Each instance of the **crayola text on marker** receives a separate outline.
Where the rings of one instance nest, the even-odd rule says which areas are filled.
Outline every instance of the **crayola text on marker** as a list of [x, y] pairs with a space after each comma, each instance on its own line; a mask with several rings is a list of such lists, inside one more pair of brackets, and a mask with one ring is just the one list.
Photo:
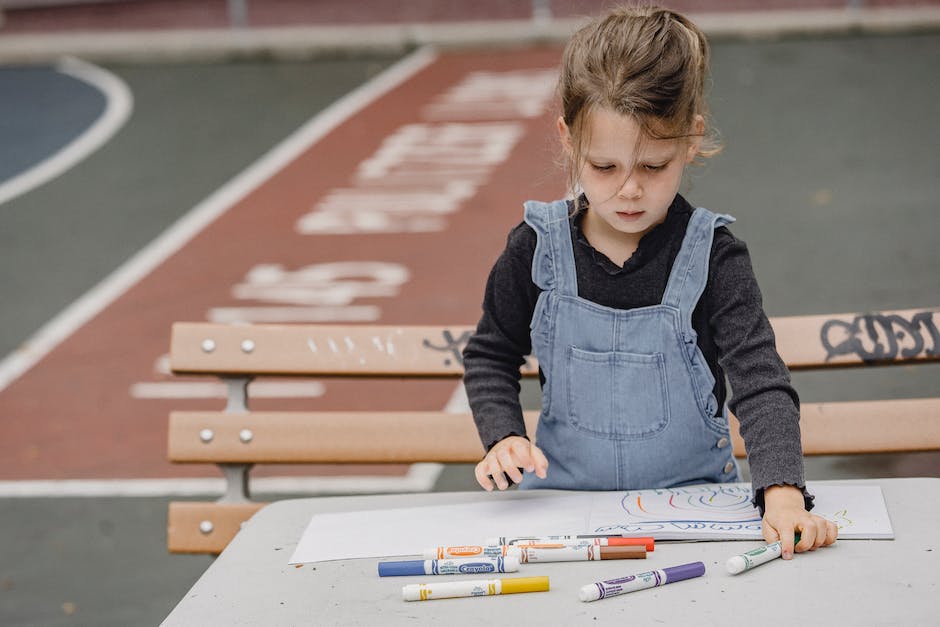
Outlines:
[[378, 574], [383, 577], [392, 576], [478, 574], [514, 572], [519, 570], [520, 562], [518, 558], [510, 556], [510, 557], [453, 559], [439, 560], [412, 560], [379, 562], [378, 567]]

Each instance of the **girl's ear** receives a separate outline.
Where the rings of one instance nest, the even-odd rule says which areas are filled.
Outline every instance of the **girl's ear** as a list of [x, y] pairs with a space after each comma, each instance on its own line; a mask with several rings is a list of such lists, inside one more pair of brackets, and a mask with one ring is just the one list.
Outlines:
[[564, 149], [568, 155], [571, 155], [573, 148], [571, 138], [570, 130], [564, 120], [563, 116], [559, 116], [556, 123], [558, 132]]
[[704, 116], [697, 114], [693, 117], [692, 127], [690, 131], [690, 141], [687, 149], [686, 162], [691, 163], [695, 158], [701, 146], [704, 135], [705, 127]]

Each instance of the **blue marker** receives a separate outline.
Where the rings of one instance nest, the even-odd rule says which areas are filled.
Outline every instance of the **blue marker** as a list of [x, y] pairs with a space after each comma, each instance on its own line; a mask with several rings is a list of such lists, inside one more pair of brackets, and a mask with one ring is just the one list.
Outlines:
[[414, 560], [379, 562], [378, 567], [378, 576], [437, 575], [477, 574], [516, 572], [520, 567], [520, 560], [516, 557], [507, 557], [459, 559], [431, 560]]

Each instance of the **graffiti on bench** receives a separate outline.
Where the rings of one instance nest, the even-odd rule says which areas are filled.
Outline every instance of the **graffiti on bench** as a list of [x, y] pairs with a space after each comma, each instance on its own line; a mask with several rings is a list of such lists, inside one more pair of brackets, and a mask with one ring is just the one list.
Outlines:
[[[422, 341], [423, 346], [437, 352], [445, 353], [444, 364], [449, 366], [455, 363], [463, 367], [464, 363], [462, 353], [468, 342], [472, 334], [473, 330], [464, 330], [457, 335], [449, 329], [443, 329], [441, 335], [440, 339], [434, 338], [424, 338]], [[536, 369], [534, 358], [529, 355], [521, 369], [524, 372], [534, 372]]]
[[456, 363], [463, 366], [462, 350], [466, 345], [471, 335], [471, 330], [464, 331], [456, 338], [450, 329], [443, 329], [442, 333], [443, 345], [434, 344], [430, 338], [423, 338], [422, 344], [429, 349], [447, 354], [449, 357], [444, 360], [445, 365], [450, 365]]
[[916, 312], [908, 319], [896, 314], [871, 313], [856, 316], [851, 322], [836, 318], [826, 321], [821, 328], [821, 342], [827, 353], [827, 361], [842, 356], [855, 355], [864, 362], [891, 361], [899, 358], [908, 359], [922, 356], [930, 358], [940, 356], [940, 333], [933, 319], [934, 310]]

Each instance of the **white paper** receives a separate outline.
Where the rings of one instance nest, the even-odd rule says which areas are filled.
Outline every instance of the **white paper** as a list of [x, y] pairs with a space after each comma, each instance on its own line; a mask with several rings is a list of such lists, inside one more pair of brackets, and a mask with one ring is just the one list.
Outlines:
[[[761, 522], [757, 510], [750, 505], [751, 493], [749, 483], [714, 484], [667, 489], [620, 492], [577, 492], [540, 496], [530, 491], [524, 498], [481, 500], [475, 503], [319, 514], [313, 516], [291, 559], [292, 564], [342, 559], [420, 555], [423, 550], [434, 546], [477, 544], [492, 536], [603, 533], [651, 536], [659, 540], [696, 540], [761, 539]], [[889, 539], [894, 537], [881, 489], [878, 485], [839, 485], [810, 483], [808, 489], [816, 496], [814, 513], [836, 522], [840, 530], [840, 539]]]
[[291, 559], [290, 564], [367, 557], [418, 556], [426, 549], [438, 546], [481, 544], [489, 537], [500, 535], [579, 533], [588, 523], [592, 493], [579, 493], [567, 495], [517, 499], [482, 500], [474, 503], [320, 514], [314, 515], [300, 540]]

